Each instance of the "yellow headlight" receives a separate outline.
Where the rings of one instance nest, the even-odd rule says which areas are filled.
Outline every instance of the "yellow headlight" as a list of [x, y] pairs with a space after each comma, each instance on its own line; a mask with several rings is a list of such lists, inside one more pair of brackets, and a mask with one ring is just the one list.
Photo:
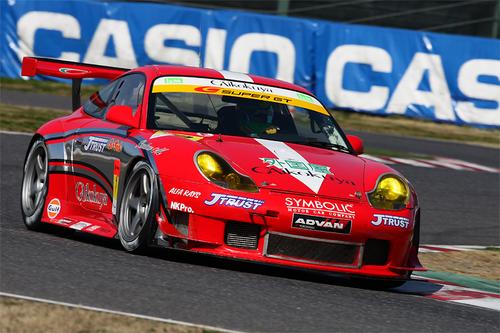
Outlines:
[[223, 169], [219, 162], [211, 155], [207, 153], [203, 153], [198, 155], [197, 160], [198, 165], [200, 168], [203, 174], [210, 178], [219, 179], [221, 178], [223, 173]]
[[233, 172], [231, 173], [229, 173], [226, 177], [225, 175], [225, 180], [230, 188], [233, 189], [237, 189], [241, 182], [240, 176], [237, 174]]
[[369, 200], [373, 207], [381, 209], [397, 210], [405, 207], [409, 200], [410, 196], [409, 188], [405, 181], [394, 175], [388, 175], [381, 178], [378, 183], [376, 189], [368, 194]]
[[250, 192], [258, 192], [258, 188], [252, 180], [248, 177], [240, 174], [233, 169], [225, 160], [213, 153], [209, 152], [201, 152], [195, 159], [201, 173], [211, 181], [217, 185], [229, 189]]

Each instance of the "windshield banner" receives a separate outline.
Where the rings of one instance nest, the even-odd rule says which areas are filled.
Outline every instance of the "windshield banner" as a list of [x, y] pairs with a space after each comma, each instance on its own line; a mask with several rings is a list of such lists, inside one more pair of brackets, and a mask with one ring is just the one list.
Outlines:
[[129, 68], [150, 64], [172, 64], [207, 67], [266, 76], [292, 82], [312, 91], [326, 107], [383, 115], [394, 114], [451, 123], [500, 127], [500, 40], [355, 25], [339, 24], [324, 21], [255, 14], [247, 12], [224, 10], [211, 10], [162, 4], [123, 2], [105, 2], [88, 0], [70, 1], [5, 1], [0, 1], [0, 18], [2, 22], [0, 37], [0, 76], [19, 77], [23, 56], [53, 57], [66, 60]]
[[320, 102], [311, 96], [299, 92], [275, 87], [265, 86], [251, 83], [228, 81], [230, 80], [189, 77], [168, 76], [170, 77], [160, 77], [154, 81], [152, 93], [175, 92], [202, 93], [245, 98], [263, 101], [290, 105], [309, 109], [326, 115], [330, 115], [323, 107]]

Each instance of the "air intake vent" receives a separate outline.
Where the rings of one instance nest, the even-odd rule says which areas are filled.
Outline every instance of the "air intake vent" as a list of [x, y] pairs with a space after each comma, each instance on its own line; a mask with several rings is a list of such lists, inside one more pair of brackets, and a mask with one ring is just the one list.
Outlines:
[[386, 264], [388, 258], [389, 248], [389, 242], [385, 240], [373, 239], [368, 239], [365, 245], [365, 249], [364, 253], [363, 264], [368, 265], [380, 265], [382, 266]]
[[187, 213], [174, 210], [173, 211], [172, 209], [171, 214], [172, 223], [177, 230], [182, 234], [186, 236], [188, 236], [189, 232], [189, 214]]
[[324, 240], [292, 235], [273, 233], [268, 233], [264, 253], [268, 257], [294, 261], [334, 266], [345, 267], [359, 267], [360, 262], [361, 248], [358, 244], [352, 244], [336, 241]]
[[240, 248], [253, 249], [257, 249], [258, 245], [260, 227], [257, 225], [246, 223], [226, 222], [225, 243], [230, 246]]

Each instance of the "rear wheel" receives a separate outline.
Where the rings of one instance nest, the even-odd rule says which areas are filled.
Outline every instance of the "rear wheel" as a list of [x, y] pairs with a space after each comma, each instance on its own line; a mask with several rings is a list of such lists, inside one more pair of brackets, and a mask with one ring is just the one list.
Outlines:
[[155, 225], [155, 216], [158, 210], [158, 191], [156, 177], [152, 169], [146, 162], [140, 161], [134, 167], [127, 181], [120, 205], [119, 218], [118, 235], [122, 245], [127, 251], [134, 252], [139, 252], [146, 249]]
[[41, 219], [46, 196], [48, 191], [48, 156], [47, 149], [43, 141], [40, 139], [33, 143], [25, 162], [23, 176], [21, 195], [21, 209], [24, 223], [28, 229], [35, 230], [39, 230], [42, 225]]

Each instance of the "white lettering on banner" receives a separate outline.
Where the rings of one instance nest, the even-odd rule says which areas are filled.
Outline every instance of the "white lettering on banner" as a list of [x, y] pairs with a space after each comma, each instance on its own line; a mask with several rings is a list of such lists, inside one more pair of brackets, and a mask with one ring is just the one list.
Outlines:
[[189, 25], [167, 24], [161, 24], [151, 27], [146, 33], [144, 41], [145, 51], [152, 60], [172, 64], [176, 64], [190, 66], [200, 66], [200, 59], [197, 51], [174, 47], [165, 46], [165, 42], [168, 40], [182, 40], [187, 46], [200, 48], [201, 44], [201, 34], [197, 27]]
[[[451, 97], [447, 84], [440, 56], [434, 54], [416, 53], [396, 88], [387, 107], [387, 113], [405, 114], [407, 108], [414, 104], [424, 106], [430, 108], [434, 108], [435, 118], [443, 120], [455, 120], [455, 114], [453, 113]], [[428, 71], [429, 87], [430, 91], [424, 91], [417, 89], [422, 80], [426, 71]]]
[[374, 111], [382, 109], [385, 105], [389, 95], [389, 88], [380, 86], [372, 85], [369, 91], [365, 92], [349, 90], [343, 88], [343, 83], [345, 64], [352, 63], [366, 64], [371, 66], [373, 72], [390, 73], [392, 70], [392, 59], [389, 53], [385, 50], [379, 47], [359, 45], [341, 45], [334, 50], [328, 58], [326, 68], [326, 80], [325, 84], [327, 97], [336, 105], [342, 107], [348, 107], [361, 110]]
[[[290, 38], [276, 34], [253, 32], [239, 35], [238, 29], [231, 31], [237, 36], [231, 37], [232, 45], [228, 43], [227, 30], [209, 27], [205, 36], [196, 25], [180, 24], [167, 24], [147, 25], [148, 23], [103, 18], [98, 20], [95, 31], [86, 31], [84, 36], [91, 36], [87, 50], [76, 52], [77, 45], [87, 44], [87, 37], [82, 38], [82, 28], [87, 26], [85, 16], [80, 19], [70, 14], [45, 11], [30, 11], [20, 16], [16, 24], [17, 41], [9, 36], [7, 40], [8, 47], [15, 52], [20, 60], [25, 56], [39, 56], [48, 54], [35, 54], [35, 50], [41, 50], [47, 38], [39, 31], [46, 30], [60, 36], [49, 42], [58, 45], [53, 49], [60, 50], [59, 59], [133, 68], [138, 66], [136, 54], [141, 54], [140, 62], [164, 62], [188, 65], [200, 65], [199, 48], [204, 56], [204, 66], [220, 70], [227, 69], [242, 72], [249, 72], [254, 52], [267, 52], [276, 57], [276, 78], [293, 82], [296, 69], [297, 52], [307, 52], [302, 49], [298, 50]], [[401, 73], [394, 70], [399, 52], [388, 44], [387, 48], [365, 45], [343, 44], [331, 51], [322, 49], [317, 51], [330, 52], [325, 64], [316, 64], [325, 68], [325, 96], [334, 104], [341, 107], [373, 112], [377, 111], [404, 115], [409, 108], [425, 107], [440, 120], [454, 121], [458, 119], [468, 123], [500, 126], [500, 84], [495, 79], [500, 80], [500, 60], [493, 54], [490, 59], [469, 59], [462, 64], [456, 64], [458, 71], [455, 78], [455, 68], [445, 77], [443, 63], [449, 58], [441, 59], [440, 54], [416, 52], [395, 88], [392, 82], [399, 80]], [[371, 82], [369, 76], [360, 76], [358, 72], [350, 73], [348, 64], [363, 64], [370, 67], [372, 73], [387, 76], [387, 84]], [[366, 80], [367, 91], [357, 91], [344, 88], [342, 84], [349, 75], [358, 80]], [[129, 29], [139, 24], [145, 28], [145, 35], [132, 37]], [[427, 91], [418, 89], [424, 77], [428, 76], [429, 86]], [[428, 50], [432, 51], [432, 43], [422, 35], [422, 40]], [[166, 46], [173, 40], [182, 42], [185, 46]], [[115, 55], [107, 55], [106, 50], [108, 43], [114, 50]], [[412, 52], [413, 46], [401, 47], [402, 52]], [[451, 58], [453, 54], [449, 51], [443, 55]], [[448, 83], [452, 88], [454, 100], [452, 100]], [[493, 79], [488, 81], [482, 80], [485, 76]], [[471, 51], [471, 56], [480, 53]], [[488, 58], [489, 51], [482, 56]], [[304, 72], [307, 77], [312, 73]]]
[[260, 33], [247, 33], [237, 38], [232, 47], [229, 66], [229, 70], [239, 72], [248, 73], [250, 69], [251, 56], [254, 51], [263, 51], [277, 54], [277, 69], [276, 78], [282, 80], [289, 82], [293, 82], [294, 78], [296, 51], [294, 44], [287, 37], [272, 34]]
[[479, 76], [495, 76], [500, 83], [500, 60], [486, 59], [473, 59], [464, 63], [461, 67], [458, 74], [458, 88], [469, 98], [492, 101], [496, 102], [496, 108], [487, 109], [475, 106], [473, 102], [458, 102], [456, 108], [458, 116], [464, 121], [468, 123], [473, 123], [500, 126], [500, 85], [496, 84], [490, 84], [478, 81]]
[[207, 35], [206, 40], [205, 50], [204, 67], [220, 70], [224, 69], [224, 55], [226, 39], [227, 35], [227, 31], [223, 29], [210, 28]]
[[[101, 19], [91, 41], [84, 59], [84, 63], [92, 63], [111, 66], [120, 67], [134, 68], [138, 66], [135, 55], [128, 25], [126, 21], [106, 19]], [[106, 47], [110, 41], [112, 41], [115, 49], [116, 57], [108, 56], [105, 55]]]
[[[27, 13], [20, 18], [17, 23], [18, 47], [18, 57], [21, 62], [24, 56], [34, 56], [35, 36], [37, 31], [41, 29], [59, 31], [64, 38], [75, 39], [81, 39], [80, 25], [78, 21], [71, 15], [57, 13], [38, 11], [33, 11]], [[78, 53], [72, 52], [61, 52], [59, 59], [64, 59], [70, 61], [80, 61], [80, 57]]]

